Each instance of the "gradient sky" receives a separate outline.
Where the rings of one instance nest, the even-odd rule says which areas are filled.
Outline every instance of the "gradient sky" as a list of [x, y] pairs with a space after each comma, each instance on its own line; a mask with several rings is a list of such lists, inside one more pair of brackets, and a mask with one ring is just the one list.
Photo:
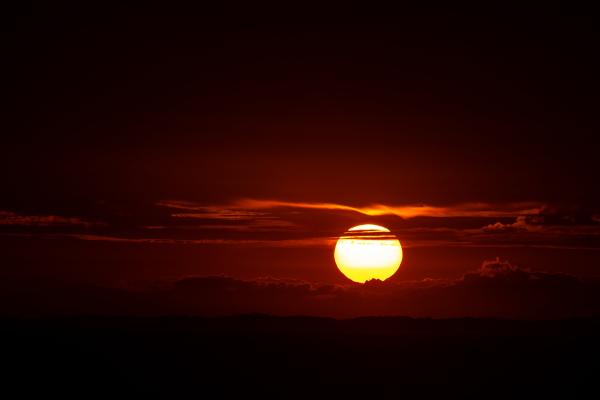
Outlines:
[[600, 201], [598, 147], [593, 144], [598, 131], [598, 21], [592, 16], [562, 16], [538, 13], [517, 18], [468, 16], [422, 17], [349, 13], [332, 18], [323, 17], [309, 23], [301, 17], [238, 19], [226, 13], [183, 21], [143, 16], [71, 18], [67, 15], [18, 15], [3, 30], [7, 39], [5, 84], [10, 103], [5, 111], [0, 168], [0, 244], [3, 282], [65, 282], [105, 285], [134, 284], [195, 276], [225, 275], [236, 279], [281, 278], [333, 284], [348, 284], [332, 260], [335, 238], [356, 224], [375, 223], [391, 228], [404, 246], [404, 261], [393, 282], [459, 278], [496, 256], [527, 269], [586, 277], [600, 277]]

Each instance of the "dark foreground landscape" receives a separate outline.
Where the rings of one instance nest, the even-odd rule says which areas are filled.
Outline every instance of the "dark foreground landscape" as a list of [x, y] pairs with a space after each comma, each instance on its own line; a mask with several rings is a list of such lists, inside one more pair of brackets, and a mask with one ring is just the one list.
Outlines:
[[520, 321], [481, 319], [436, 320], [401, 318], [363, 318], [344, 320], [321, 318], [251, 315], [219, 318], [181, 317], [147, 318], [115, 317], [91, 317], [15, 320], [3, 320], [1, 328], [2, 336], [3, 389], [22, 393], [71, 394], [83, 398], [96, 394], [146, 393], [151, 394], [195, 393], [200, 397], [214, 398], [240, 391], [286, 398], [324, 388], [340, 392], [362, 390], [400, 395], [408, 392], [427, 393], [438, 391], [445, 393], [467, 392], [488, 397], [503, 393], [517, 395], [513, 388], [522, 387], [545, 393], [561, 391], [573, 398], [597, 390], [600, 349], [600, 320]]

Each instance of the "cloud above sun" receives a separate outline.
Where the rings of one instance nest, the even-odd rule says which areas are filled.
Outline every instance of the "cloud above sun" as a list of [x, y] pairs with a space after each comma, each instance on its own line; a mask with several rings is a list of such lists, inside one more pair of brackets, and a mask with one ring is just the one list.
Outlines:
[[407, 219], [411, 218], [424, 217], [450, 218], [455, 217], [484, 217], [491, 218], [514, 217], [522, 215], [533, 215], [539, 213], [543, 207], [543, 203], [531, 202], [511, 203], [500, 205], [480, 202], [476, 203], [467, 203], [448, 206], [414, 205], [394, 205], [376, 204], [360, 207], [336, 203], [318, 202], [301, 202], [265, 199], [240, 199], [224, 205], [216, 206], [203, 206], [190, 202], [171, 200], [160, 201], [156, 205], [177, 209], [203, 212], [205, 215], [236, 218], [254, 214], [251, 210], [260, 210], [280, 208], [349, 211], [358, 213], [368, 216], [379, 216], [392, 215]]
[[333, 246], [338, 237], [351, 226], [367, 223], [380, 224], [389, 228], [400, 238], [403, 248], [426, 247], [523, 247], [600, 250], [600, 223], [597, 210], [586, 210], [552, 207], [539, 202], [495, 203], [476, 202], [450, 205], [401, 205], [378, 204], [362, 206], [328, 202], [309, 202], [275, 199], [259, 199], [243, 198], [220, 203], [204, 203], [182, 200], [162, 200], [138, 209], [132, 208], [114, 215], [107, 213], [100, 222], [95, 215], [28, 214], [0, 210], [0, 235], [63, 236], [86, 241], [103, 241], [131, 243], [198, 245], [231, 245], [276, 247]]

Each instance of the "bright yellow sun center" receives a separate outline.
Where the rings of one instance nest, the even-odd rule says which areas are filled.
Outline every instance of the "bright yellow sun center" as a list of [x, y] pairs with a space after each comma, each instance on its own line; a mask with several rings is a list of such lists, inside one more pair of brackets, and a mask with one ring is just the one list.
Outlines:
[[353, 227], [338, 239], [335, 249], [334, 256], [337, 266], [344, 275], [355, 282], [363, 283], [370, 279], [384, 280], [392, 276], [398, 269], [402, 261], [403, 254], [399, 239], [386, 228], [377, 225], [367, 224]]

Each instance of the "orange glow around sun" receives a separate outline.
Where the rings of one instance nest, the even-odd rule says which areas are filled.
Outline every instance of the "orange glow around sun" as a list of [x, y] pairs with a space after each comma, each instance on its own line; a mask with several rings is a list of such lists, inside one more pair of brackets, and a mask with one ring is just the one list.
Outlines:
[[398, 269], [402, 261], [403, 254], [401, 245], [397, 237], [386, 228], [376, 225], [367, 224], [352, 227], [342, 236], [338, 239], [334, 253], [335, 261], [340, 271], [353, 282], [363, 283], [370, 279], [384, 280], [392, 276]]

